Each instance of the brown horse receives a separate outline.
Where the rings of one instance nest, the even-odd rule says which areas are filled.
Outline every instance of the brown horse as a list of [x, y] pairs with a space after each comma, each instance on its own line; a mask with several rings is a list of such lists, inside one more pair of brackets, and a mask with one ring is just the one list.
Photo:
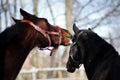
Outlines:
[[13, 19], [17, 22], [15, 24], [8, 28], [0, 34], [0, 75], [1, 75], [0, 79], [3, 80], [15, 80], [15, 79], [19, 72], [25, 60], [31, 49], [32, 49], [37, 46], [37, 47], [42, 48], [48, 47], [51, 46], [55, 48], [56, 48], [60, 45], [62, 45], [66, 46], [70, 44], [70, 39], [71, 35], [69, 31], [65, 29], [63, 29], [57, 26], [57, 27], [50, 24], [47, 20], [48, 19], [43, 18], [39, 18], [34, 15], [30, 14], [27, 12], [21, 9], [20, 8], [20, 12], [23, 17], [23, 20], [17, 20]]

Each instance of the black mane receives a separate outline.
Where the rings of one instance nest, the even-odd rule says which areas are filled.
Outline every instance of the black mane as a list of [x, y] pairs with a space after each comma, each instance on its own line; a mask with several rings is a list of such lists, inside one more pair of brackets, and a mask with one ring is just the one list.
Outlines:
[[[86, 40], [87, 44], [85, 44], [86, 48], [85, 49], [89, 52], [84, 52], [87, 53], [84, 57], [88, 59], [85, 59], [84, 65], [89, 79], [96, 80], [98, 80], [98, 78], [101, 80], [105, 80], [102, 78], [104, 74], [104, 77], [108, 75], [106, 74], [110, 72], [109, 71], [112, 65], [118, 56], [118, 53], [112, 45], [107, 42], [102, 38], [95, 33], [91, 31], [89, 31], [87, 32], [86, 30], [87, 34], [89, 35], [85, 36], [89, 39]], [[90, 60], [91, 62], [88, 61]]]

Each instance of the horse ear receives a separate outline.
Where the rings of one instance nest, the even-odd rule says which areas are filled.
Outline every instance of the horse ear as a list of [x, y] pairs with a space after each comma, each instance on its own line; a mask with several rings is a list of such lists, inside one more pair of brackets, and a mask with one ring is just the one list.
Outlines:
[[31, 19], [34, 19], [35, 17], [35, 16], [27, 12], [20, 8], [20, 12], [24, 19], [29, 19], [27, 20]]
[[76, 33], [78, 33], [79, 30], [75, 24], [73, 24], [73, 31]]
[[90, 29], [89, 27], [88, 30], [92, 31], [91, 27]]
[[12, 18], [15, 23], [22, 21], [21, 20], [15, 19], [13, 16]]

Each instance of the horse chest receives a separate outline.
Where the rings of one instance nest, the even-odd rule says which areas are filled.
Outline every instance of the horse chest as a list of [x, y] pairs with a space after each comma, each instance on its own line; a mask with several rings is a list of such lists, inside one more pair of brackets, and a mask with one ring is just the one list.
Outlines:
[[91, 77], [93, 78], [89, 80], [106, 80], [107, 76], [108, 76], [109, 68], [108, 69], [101, 71], [96, 71], [93, 77]]

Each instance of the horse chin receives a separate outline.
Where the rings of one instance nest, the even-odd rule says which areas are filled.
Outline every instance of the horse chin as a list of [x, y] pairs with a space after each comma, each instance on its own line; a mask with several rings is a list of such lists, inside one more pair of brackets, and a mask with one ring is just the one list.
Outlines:
[[72, 68], [67, 68], [67, 71], [71, 73], [75, 72], [76, 68], [74, 67], [70, 67]]

